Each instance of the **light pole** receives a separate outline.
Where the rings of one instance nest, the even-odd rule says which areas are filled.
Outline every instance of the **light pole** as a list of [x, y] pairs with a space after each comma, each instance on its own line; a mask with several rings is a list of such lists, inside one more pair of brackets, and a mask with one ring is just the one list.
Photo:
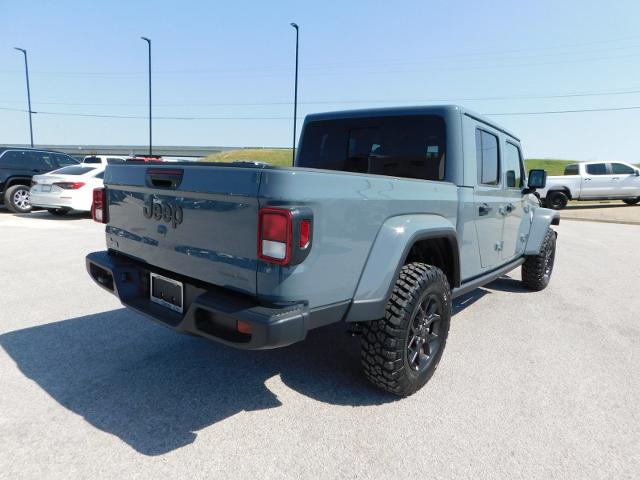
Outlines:
[[295, 62], [295, 74], [294, 97], [294, 107], [293, 130], [293, 137], [292, 160], [292, 166], [295, 162], [296, 135], [297, 109], [297, 102], [298, 80], [298, 63], [299, 41], [299, 26], [295, 23], [289, 24], [295, 29], [296, 33], [296, 39]]
[[149, 107], [149, 156], [153, 155], [152, 154], [152, 94], [151, 71], [151, 40], [145, 36], [140, 38], [148, 43], [148, 85]]
[[29, 122], [30, 132], [30, 145], [33, 149], [34, 144], [33, 139], [32, 116], [31, 102], [30, 98], [30, 94], [29, 75], [28, 70], [27, 51], [24, 49], [18, 47], [14, 47], [14, 49], [20, 51], [24, 54], [25, 70], [27, 91], [28, 103]]

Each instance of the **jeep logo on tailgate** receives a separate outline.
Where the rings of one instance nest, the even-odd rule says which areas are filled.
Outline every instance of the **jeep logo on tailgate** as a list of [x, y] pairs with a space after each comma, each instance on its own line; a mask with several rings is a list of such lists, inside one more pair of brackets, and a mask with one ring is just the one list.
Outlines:
[[151, 195], [145, 202], [143, 209], [144, 216], [149, 219], [154, 218], [159, 221], [163, 221], [171, 224], [174, 229], [183, 222], [183, 209], [179, 206], [163, 201], [155, 201]]

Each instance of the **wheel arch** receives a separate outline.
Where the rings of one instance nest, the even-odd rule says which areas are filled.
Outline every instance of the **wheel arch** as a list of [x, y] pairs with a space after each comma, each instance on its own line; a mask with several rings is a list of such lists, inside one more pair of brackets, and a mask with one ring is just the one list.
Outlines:
[[31, 182], [31, 178], [29, 177], [9, 177], [5, 182], [5, 190], [13, 186], [17, 185], [21, 185], [30, 186]]
[[549, 194], [556, 192], [560, 192], [565, 194], [569, 200], [572, 200], [573, 198], [570, 188], [566, 186], [554, 186], [549, 189], [546, 193], [545, 199], [546, 198], [547, 198]]
[[385, 308], [401, 269], [406, 263], [419, 261], [431, 264], [443, 270], [452, 288], [460, 285], [460, 260], [457, 233], [453, 224], [447, 219], [437, 215], [421, 214], [392, 217], [383, 224], [375, 240], [361, 275], [349, 310], [345, 321], [352, 322], [375, 320], [383, 317]]
[[558, 211], [546, 208], [539, 207], [534, 209], [533, 214], [528, 238], [524, 253], [526, 255], [536, 255], [539, 253], [550, 225], [559, 225], [560, 221], [560, 215]]

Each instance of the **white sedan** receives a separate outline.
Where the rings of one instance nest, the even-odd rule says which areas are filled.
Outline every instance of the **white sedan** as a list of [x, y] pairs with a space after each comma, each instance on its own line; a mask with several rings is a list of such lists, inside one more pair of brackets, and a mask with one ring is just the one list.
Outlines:
[[30, 193], [30, 201], [32, 206], [46, 209], [53, 215], [64, 215], [71, 210], [84, 211], [91, 211], [94, 188], [103, 188], [104, 166], [99, 165], [76, 165], [64, 167], [42, 175], [37, 175], [32, 178]]

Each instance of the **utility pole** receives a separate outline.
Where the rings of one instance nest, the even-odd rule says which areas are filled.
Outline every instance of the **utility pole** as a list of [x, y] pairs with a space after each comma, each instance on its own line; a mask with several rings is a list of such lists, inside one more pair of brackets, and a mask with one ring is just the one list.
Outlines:
[[152, 154], [152, 92], [151, 69], [151, 40], [145, 36], [140, 38], [148, 43], [148, 91], [149, 115], [149, 156], [153, 155]]
[[291, 26], [295, 29], [296, 33], [295, 65], [295, 73], [294, 96], [294, 107], [293, 130], [292, 159], [292, 166], [295, 162], [296, 142], [297, 107], [298, 81], [298, 68], [299, 46], [299, 26], [295, 23], [291, 23]]
[[30, 145], [32, 149], [34, 146], [33, 138], [32, 115], [32, 110], [31, 105], [30, 94], [29, 75], [28, 70], [27, 51], [24, 49], [18, 47], [14, 47], [15, 50], [21, 51], [24, 55], [25, 70], [27, 91], [28, 103], [29, 124], [30, 132]]

